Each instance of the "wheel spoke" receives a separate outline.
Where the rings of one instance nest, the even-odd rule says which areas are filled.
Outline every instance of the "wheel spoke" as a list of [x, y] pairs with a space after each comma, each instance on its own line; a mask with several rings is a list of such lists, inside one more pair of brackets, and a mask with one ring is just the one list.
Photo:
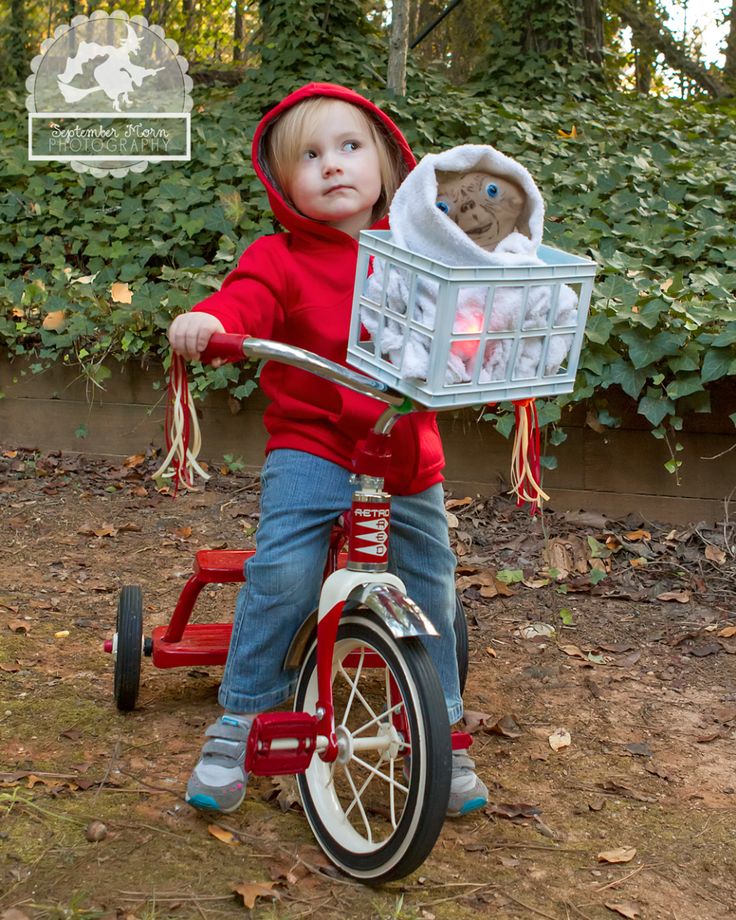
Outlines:
[[353, 736], [357, 736], [376, 723], [384, 720], [400, 709], [403, 704], [403, 701], [398, 703], [394, 706], [387, 710], [382, 712], [351, 732]]
[[[375, 775], [389, 785], [390, 788], [397, 789], [406, 794], [409, 792], [409, 788], [398, 782], [393, 776], [389, 776], [377, 769], [385, 759], [383, 754], [375, 767], [354, 754], [352, 758], [353, 762], [360, 765], [364, 769], [370, 772], [373, 775], [365, 782], [366, 787]], [[393, 758], [389, 760], [393, 764]]]
[[363, 787], [360, 794], [356, 789], [355, 784], [348, 768], [347, 764], [343, 764], [344, 771], [353, 794], [353, 800], [350, 805], [345, 811], [345, 816], [348, 816], [354, 805], [356, 804], [367, 833], [368, 842], [373, 844], [372, 830], [361, 801], [360, 796], [367, 783]]
[[358, 688], [356, 683], [344, 669], [340, 663], [339, 669], [344, 678], [353, 689], [351, 695], [354, 690], [354, 695], [358, 698], [374, 721], [381, 717], [375, 714], [375, 712]]
[[341, 723], [346, 724], [357, 689], [357, 685], [361, 675], [365, 658], [365, 648], [363, 647], [360, 653], [360, 659], [353, 682], [345, 671], [341, 661], [339, 667], [340, 671], [351, 686], [350, 694], [346, 704]]

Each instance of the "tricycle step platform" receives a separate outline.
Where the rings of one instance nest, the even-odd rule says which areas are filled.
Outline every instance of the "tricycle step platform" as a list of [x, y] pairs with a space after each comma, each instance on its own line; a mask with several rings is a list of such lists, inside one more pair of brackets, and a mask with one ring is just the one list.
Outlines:
[[232, 629], [232, 623], [208, 623], [204, 624], [190, 624], [186, 626], [179, 641], [166, 641], [165, 637], [168, 627], [164, 626], [155, 627], [152, 634], [152, 659], [155, 666], [161, 668], [168, 668], [189, 665], [225, 665]]
[[203, 583], [235, 583], [244, 581], [244, 563], [254, 554], [255, 550], [201, 550], [196, 553], [194, 567], [194, 573]]

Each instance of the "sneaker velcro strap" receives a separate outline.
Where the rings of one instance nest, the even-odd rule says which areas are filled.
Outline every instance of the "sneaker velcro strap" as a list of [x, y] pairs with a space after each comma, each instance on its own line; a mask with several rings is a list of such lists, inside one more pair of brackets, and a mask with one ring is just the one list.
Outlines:
[[466, 770], [473, 770], [475, 767], [475, 762], [466, 754], [464, 750], [458, 750], [452, 752], [452, 769], [453, 773], [457, 771]]
[[216, 738], [211, 740], [206, 741], [202, 749], [201, 756], [209, 758], [212, 757], [225, 758], [231, 762], [228, 765], [243, 759], [245, 752], [245, 743], [239, 743], [235, 744], [225, 739]]
[[220, 738], [228, 740], [246, 742], [250, 729], [250, 724], [246, 722], [242, 723], [234, 719], [225, 718], [221, 717], [214, 723], [207, 728], [205, 732], [206, 737]]

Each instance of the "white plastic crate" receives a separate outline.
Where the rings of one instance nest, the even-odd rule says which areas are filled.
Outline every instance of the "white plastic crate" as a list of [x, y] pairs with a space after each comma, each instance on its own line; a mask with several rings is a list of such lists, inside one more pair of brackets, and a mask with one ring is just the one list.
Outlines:
[[[390, 231], [361, 231], [347, 359], [355, 367], [384, 382], [424, 406], [435, 409], [458, 407], [566, 393], [573, 389], [596, 268], [592, 261], [543, 245], [537, 252], [544, 264], [467, 267], [446, 266], [392, 244]], [[426, 367], [420, 375], [408, 376], [409, 354], [426, 353]], [[460, 322], [459, 304], [475, 304], [473, 329]], [[428, 296], [436, 298], [435, 315], [428, 321], [422, 307]], [[460, 368], [464, 379], [449, 380], [448, 362]], [[397, 299], [387, 293], [400, 287], [406, 296]], [[369, 340], [365, 337], [365, 324], [374, 332]], [[377, 266], [376, 274], [369, 280], [369, 266]], [[576, 310], [569, 309], [573, 295], [577, 298]]]

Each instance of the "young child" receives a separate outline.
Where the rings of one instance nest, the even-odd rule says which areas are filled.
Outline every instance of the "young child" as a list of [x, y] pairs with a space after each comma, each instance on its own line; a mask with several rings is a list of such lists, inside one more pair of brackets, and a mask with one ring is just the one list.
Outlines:
[[[310, 84], [288, 96], [260, 121], [252, 144], [256, 172], [266, 187], [273, 212], [287, 231], [255, 240], [217, 293], [173, 321], [168, 334], [173, 348], [188, 359], [197, 358], [213, 333], [226, 331], [273, 339], [310, 350], [345, 365], [359, 231], [387, 225], [386, 214], [395, 189], [416, 163], [405, 139], [389, 118], [359, 94], [332, 84]], [[247, 562], [246, 581], [238, 597], [230, 648], [218, 698], [226, 713], [207, 729], [205, 746], [188, 784], [186, 801], [199, 808], [231, 812], [242, 803], [246, 786], [243, 755], [254, 715], [285, 701], [294, 691], [296, 673], [281, 670], [287, 649], [301, 622], [317, 604], [332, 523], [351, 504], [351, 460], [355, 446], [383, 411], [384, 404], [297, 369], [269, 361], [259, 379], [270, 401], [264, 419], [269, 435], [261, 478], [261, 511], [255, 556]], [[392, 432], [393, 460], [385, 482], [392, 495], [392, 563], [411, 596], [432, 620], [441, 637], [426, 643], [443, 687], [451, 725], [462, 717], [453, 628], [456, 560], [450, 548], [441, 482], [444, 457], [434, 414], [417, 412], [399, 419]], [[449, 815], [465, 814], [485, 805], [489, 795], [466, 752], [454, 751]]]

